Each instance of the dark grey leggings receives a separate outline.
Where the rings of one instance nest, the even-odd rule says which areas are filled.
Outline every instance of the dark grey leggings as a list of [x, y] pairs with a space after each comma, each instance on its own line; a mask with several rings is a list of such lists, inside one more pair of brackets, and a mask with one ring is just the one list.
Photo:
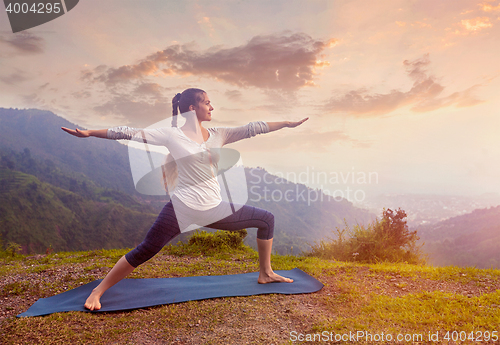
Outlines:
[[[153, 225], [148, 232], [144, 241], [131, 251], [126, 254], [125, 256], [129, 264], [136, 267], [150, 259], [155, 255], [171, 240], [181, 233], [178, 222], [176, 218], [172, 201], [169, 201], [164, 207]], [[257, 228], [257, 238], [267, 240], [273, 238], [274, 226], [274, 215], [268, 211], [252, 206], [244, 205], [240, 208], [236, 207], [238, 211], [216, 222], [206, 225], [206, 227], [223, 230], [238, 230], [250, 227]]]

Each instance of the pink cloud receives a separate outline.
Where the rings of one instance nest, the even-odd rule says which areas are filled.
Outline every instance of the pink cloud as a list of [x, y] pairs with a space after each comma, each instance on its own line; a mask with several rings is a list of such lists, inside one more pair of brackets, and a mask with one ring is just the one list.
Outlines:
[[185, 44], [176, 44], [150, 55], [136, 64], [98, 70], [87, 70], [82, 72], [82, 78], [112, 85], [119, 83], [125, 83], [159, 74], [188, 76], [192, 75], [208, 77], [241, 87], [253, 87], [291, 91], [314, 84], [315, 68], [324, 66], [329, 63], [319, 61], [322, 52], [327, 48], [332, 46], [335, 40], [324, 41], [316, 40], [305, 34], [255, 36], [247, 43], [238, 47], [226, 48], [215, 46], [203, 51], [196, 50], [193, 45]]
[[5, 46], [14, 50], [16, 54], [30, 55], [43, 53], [44, 43], [45, 45], [45, 40], [40, 37], [28, 32], [22, 32], [16, 34], [10, 39], [5, 39], [0, 36], [0, 45]]
[[15, 71], [7, 75], [4, 75], [0, 76], [0, 81], [1, 81], [6, 84], [11, 85], [17, 85], [31, 79], [31, 77], [25, 72], [16, 68], [15, 67]]
[[118, 95], [105, 103], [94, 107], [93, 110], [102, 116], [110, 115], [126, 119], [127, 123], [134, 127], [146, 127], [154, 123], [164, 119], [170, 116], [171, 107], [169, 102], [165, 100], [157, 100], [153, 102], [131, 98], [125, 95]]
[[411, 89], [407, 91], [393, 90], [385, 94], [369, 93], [367, 89], [360, 89], [348, 91], [339, 97], [334, 97], [328, 100], [322, 108], [324, 111], [333, 113], [342, 112], [358, 117], [381, 116], [387, 114], [397, 109], [407, 106], [411, 106], [411, 111], [420, 112], [430, 111], [453, 105], [459, 107], [472, 106], [483, 102], [476, 98], [473, 93], [481, 85], [475, 85], [463, 91], [457, 92], [447, 96], [441, 96], [445, 87], [438, 82], [435, 77], [428, 75], [427, 68], [430, 63], [429, 55], [427, 54], [420, 58], [412, 61], [407, 60], [403, 61], [408, 77], [413, 80], [413, 85]]

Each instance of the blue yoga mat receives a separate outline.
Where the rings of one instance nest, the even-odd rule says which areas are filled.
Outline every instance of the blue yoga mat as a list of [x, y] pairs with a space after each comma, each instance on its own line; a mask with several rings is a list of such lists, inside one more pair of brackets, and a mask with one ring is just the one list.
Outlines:
[[[122, 311], [167, 304], [222, 297], [245, 296], [276, 293], [281, 294], [293, 294], [310, 293], [318, 291], [322, 288], [323, 284], [300, 269], [296, 268], [288, 271], [274, 271], [280, 275], [294, 279], [294, 283], [279, 283], [257, 284], [258, 272], [231, 275], [215, 276], [200, 276], [173, 278], [124, 279], [109, 289], [101, 298], [102, 308], [96, 312]], [[91, 312], [82, 306], [92, 290], [99, 284], [101, 280], [97, 280], [87, 284], [51, 297], [39, 299], [25, 312], [16, 317], [40, 316], [58, 312], [77, 311]]]

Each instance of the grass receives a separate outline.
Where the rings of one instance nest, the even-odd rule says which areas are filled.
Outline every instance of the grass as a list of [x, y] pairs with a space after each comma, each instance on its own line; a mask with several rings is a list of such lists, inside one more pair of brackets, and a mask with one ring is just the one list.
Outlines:
[[[60, 252], [37, 258], [22, 256], [0, 258], [0, 295], [4, 303], [0, 308], [0, 338], [4, 344], [89, 344], [134, 344], [138, 343], [161, 344], [325, 344], [319, 336], [340, 337], [350, 332], [362, 336], [354, 341], [348, 339], [344, 343], [366, 344], [375, 342], [373, 335], [414, 335], [418, 337], [402, 343], [429, 343], [429, 336], [438, 334], [439, 339], [431, 343], [447, 343], [446, 332], [491, 332], [500, 331], [500, 270], [451, 267], [434, 267], [418, 265], [382, 263], [369, 265], [325, 260], [317, 258], [273, 255], [272, 260], [274, 270], [286, 270], [298, 267], [324, 283], [325, 287], [317, 293], [298, 295], [265, 295], [214, 299], [167, 305], [125, 312], [95, 313], [70, 312], [53, 314], [43, 317], [17, 318], [13, 317], [26, 310], [36, 299], [53, 295], [103, 277], [128, 249], [81, 252]], [[258, 270], [258, 254], [247, 246], [226, 247], [223, 251], [196, 249], [196, 245], [166, 246], [155, 258], [133, 272], [129, 278], [143, 278], [233, 274], [251, 272]], [[469, 339], [459, 343], [477, 343]]]

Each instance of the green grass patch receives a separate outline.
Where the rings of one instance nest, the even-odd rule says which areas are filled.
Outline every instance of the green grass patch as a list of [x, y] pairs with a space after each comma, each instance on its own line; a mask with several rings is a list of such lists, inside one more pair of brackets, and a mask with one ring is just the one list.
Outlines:
[[500, 277], [500, 270], [496, 269], [480, 269], [472, 267], [460, 267], [454, 266], [440, 267], [436, 267], [424, 265], [416, 265], [401, 263], [380, 263], [373, 265], [368, 265], [373, 272], [379, 273], [383, 272], [384, 273], [399, 274], [406, 277], [416, 277], [418, 276], [435, 280], [447, 280], [465, 283], [472, 281], [477, 281], [481, 278], [486, 278], [493, 280], [498, 280]]
[[[345, 285], [346, 289], [340, 295], [325, 300], [325, 306], [331, 310], [333, 314], [342, 314], [337, 319], [323, 320], [314, 325], [313, 330], [318, 331], [326, 330], [338, 334], [345, 334], [351, 331], [366, 331], [370, 334], [390, 334], [395, 338], [399, 334], [420, 334], [424, 340], [428, 340], [429, 333], [439, 332], [441, 341], [448, 331], [467, 332], [491, 332], [497, 329], [500, 319], [500, 310], [497, 304], [500, 299], [500, 291], [476, 297], [467, 297], [460, 294], [445, 293], [438, 291], [424, 292], [397, 297], [378, 295], [374, 292], [369, 296], [361, 296], [353, 286]], [[361, 338], [360, 343], [371, 343], [364, 338]]]

